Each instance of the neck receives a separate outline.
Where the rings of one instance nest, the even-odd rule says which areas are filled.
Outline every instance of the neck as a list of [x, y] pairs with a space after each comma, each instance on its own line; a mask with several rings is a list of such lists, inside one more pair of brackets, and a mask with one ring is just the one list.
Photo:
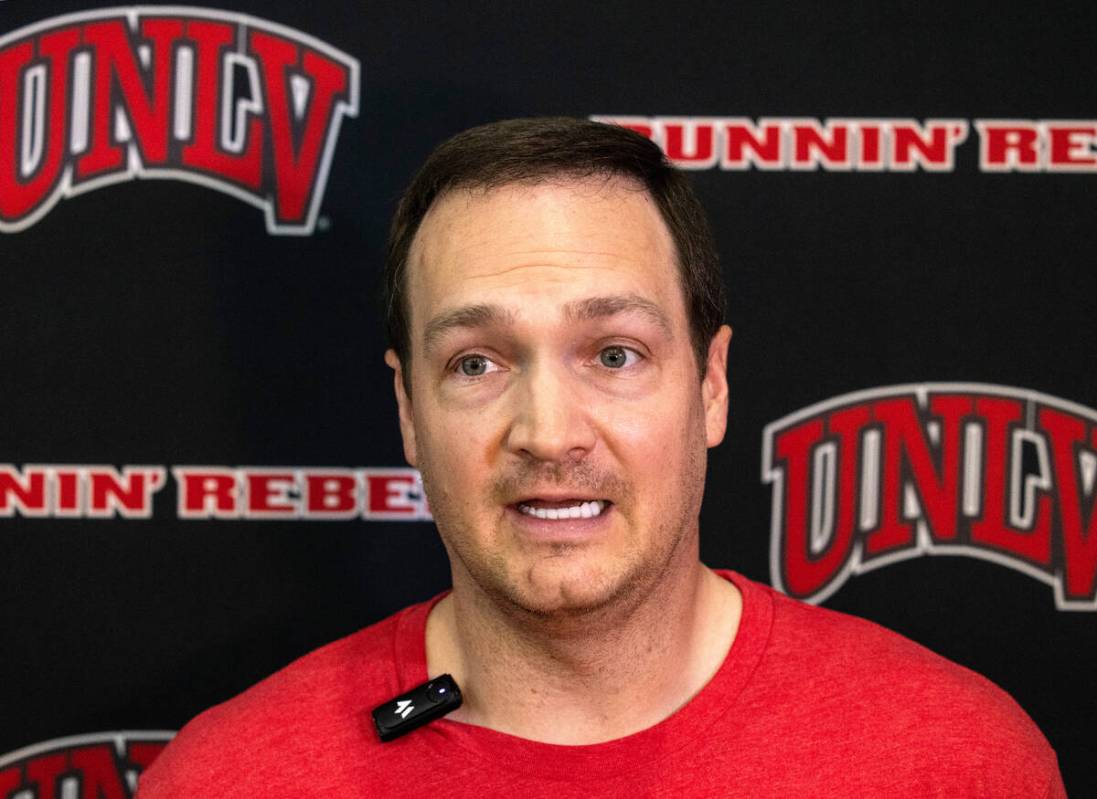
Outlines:
[[429, 675], [450, 672], [461, 686], [465, 703], [451, 718], [540, 742], [578, 745], [611, 740], [645, 729], [667, 718], [697, 694], [719, 669], [735, 637], [742, 601], [735, 587], [703, 566], [694, 555], [691, 561], [668, 570], [645, 596], [622, 601], [577, 618], [534, 618], [503, 607], [464, 581], [455, 580], [454, 591], [435, 606], [427, 622], [427, 665]]

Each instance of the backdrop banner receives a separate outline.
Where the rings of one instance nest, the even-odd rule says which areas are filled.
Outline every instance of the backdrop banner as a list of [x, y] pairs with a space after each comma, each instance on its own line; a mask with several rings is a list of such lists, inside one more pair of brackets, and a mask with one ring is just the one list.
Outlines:
[[945, 16], [918, 6], [853, 10], [819, 2], [760, 5], [560, 2], [549, 5], [213, 0], [213, 6], [117, 5], [77, 0], [0, 0], [0, 632], [0, 797], [131, 796], [138, 774], [186, 721], [313, 649], [447, 588], [450, 574], [417, 473], [404, 462], [377, 294], [387, 226], [400, 192], [434, 145], [471, 125], [515, 116], [566, 115], [616, 122], [650, 137], [689, 174], [711, 216], [729, 288], [731, 410], [728, 440], [710, 453], [701, 529], [703, 558], [802, 599], [874, 620], [993, 680], [1016, 698], [1056, 748], [1071, 795], [1097, 795], [1092, 739], [1097, 730], [1097, 121], [1093, 4], [1021, 10], [971, 2]]

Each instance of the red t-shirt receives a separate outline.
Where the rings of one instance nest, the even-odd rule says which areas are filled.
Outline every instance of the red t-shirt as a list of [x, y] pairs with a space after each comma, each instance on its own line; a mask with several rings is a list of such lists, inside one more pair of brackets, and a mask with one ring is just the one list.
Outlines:
[[389, 743], [379, 743], [370, 714], [372, 708], [426, 681], [425, 622], [434, 600], [408, 608], [381, 622], [309, 654], [234, 699], [202, 714], [186, 727], [140, 779], [138, 799], [357, 797], [520, 797], [524, 799], [583, 797], [779, 797], [820, 796], [1065, 797], [1054, 753], [1032, 721], [1009, 696], [982, 677], [868, 621], [799, 603], [731, 572], [721, 572], [743, 592], [743, 614], [735, 642], [717, 674], [687, 705], [659, 724], [621, 739], [583, 747], [543, 744], [444, 718]]

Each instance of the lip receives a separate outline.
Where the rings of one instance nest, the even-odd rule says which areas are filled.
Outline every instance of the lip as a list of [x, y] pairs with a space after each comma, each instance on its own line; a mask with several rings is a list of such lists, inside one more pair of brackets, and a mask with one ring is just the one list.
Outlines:
[[516, 506], [520, 504], [536, 501], [551, 502], [561, 502], [574, 501], [579, 502], [600, 500], [610, 502], [606, 497], [598, 496], [587, 496], [581, 492], [569, 492], [547, 491], [543, 492], [531, 493], [521, 497], [511, 504]]
[[[521, 512], [518, 508], [518, 502], [505, 506], [506, 517], [524, 538], [540, 543], [581, 543], [598, 537], [606, 531], [611, 523], [611, 517], [616, 511], [616, 506], [609, 502], [600, 515], [591, 518], [541, 519]], [[558, 501], [546, 496], [538, 496], [537, 500]], [[560, 500], [575, 498], [575, 494], [565, 497]]]

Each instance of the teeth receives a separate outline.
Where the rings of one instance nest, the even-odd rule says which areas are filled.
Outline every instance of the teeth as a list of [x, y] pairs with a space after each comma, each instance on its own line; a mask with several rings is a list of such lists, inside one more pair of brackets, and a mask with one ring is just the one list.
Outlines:
[[560, 508], [536, 508], [520, 503], [518, 507], [522, 513], [541, 519], [548, 519], [552, 520], [563, 519], [591, 518], [601, 515], [607, 503], [601, 500], [581, 502], [573, 506]]

